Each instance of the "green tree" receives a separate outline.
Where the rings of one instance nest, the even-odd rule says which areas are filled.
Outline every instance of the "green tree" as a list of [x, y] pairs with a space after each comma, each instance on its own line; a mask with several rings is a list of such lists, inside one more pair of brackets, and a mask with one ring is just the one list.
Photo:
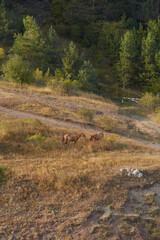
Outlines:
[[127, 85], [135, 83], [134, 82], [134, 80], [137, 75], [138, 67], [137, 59], [138, 57], [138, 48], [136, 40], [136, 36], [135, 31], [127, 31], [124, 35], [124, 36], [121, 43], [120, 50], [120, 58], [118, 64], [118, 69], [123, 87], [124, 89]]
[[[155, 56], [157, 51], [157, 42], [156, 42], [154, 34], [153, 35], [152, 31], [149, 31], [146, 38], [143, 38], [142, 43], [142, 57], [143, 67], [143, 71], [140, 75], [140, 78], [144, 85], [146, 90], [148, 90], [148, 88], [156, 82], [157, 74], [158, 73], [156, 70]], [[158, 54], [157, 56], [157, 63], [158, 61]]]
[[84, 62], [79, 71], [79, 73], [77, 77], [78, 81], [79, 84], [81, 89], [84, 90], [94, 90], [98, 80], [98, 75], [94, 68], [93, 69], [93, 65], [89, 62], [91, 61], [84, 61]]
[[45, 37], [45, 45], [43, 51], [44, 51], [45, 65], [45, 72], [49, 67], [51, 71], [52, 74], [54, 71], [56, 66], [60, 64], [61, 62], [61, 61], [60, 57], [62, 56], [62, 52], [59, 41], [60, 40], [56, 32], [53, 28], [52, 26], [51, 26], [48, 31]]
[[100, 33], [99, 32], [98, 49], [106, 50], [104, 51], [109, 55], [113, 55], [117, 54], [118, 56], [118, 52], [120, 47], [121, 42], [121, 38], [124, 34], [126, 31], [126, 30], [130, 24], [131, 19], [126, 20], [126, 18], [125, 13], [123, 16], [122, 14], [121, 20], [116, 22], [117, 21], [108, 22], [110, 21], [105, 21], [102, 25], [101, 29], [99, 29]]
[[143, 1], [139, 3], [140, 7], [139, 10], [139, 16], [140, 14], [139, 19], [141, 21], [146, 22], [150, 19], [152, 19], [152, 20], [157, 18], [158, 17], [159, 9], [157, 7], [159, 4], [157, 0], [146, 0], [144, 1]]
[[29, 84], [29, 83], [33, 82], [33, 71], [31, 67], [28, 63], [27, 61], [23, 60], [24, 59], [20, 56], [16, 54], [14, 55], [9, 56], [9, 59], [5, 62], [7, 63], [2, 64], [2, 71], [6, 79], [12, 82], [16, 82], [21, 84], [25, 83]]
[[157, 42], [156, 42], [154, 34], [150, 31], [149, 31], [146, 38], [143, 38], [142, 45], [142, 57], [145, 64], [146, 66], [156, 63], [154, 62], [155, 58], [155, 54], [157, 50]]
[[63, 15], [65, 7], [65, 0], [52, 0], [51, 7], [50, 6], [53, 15], [53, 19], [56, 24], [63, 22]]
[[58, 36], [52, 26], [49, 29], [44, 35], [33, 17], [27, 16], [23, 21], [25, 30], [23, 34], [19, 34], [15, 35], [15, 39], [12, 49], [11, 47], [11, 52], [18, 55], [22, 56], [24, 60], [31, 62], [34, 67], [34, 68], [38, 68], [44, 71], [47, 71], [48, 67], [49, 67], [52, 73], [53, 73], [56, 67], [56, 66], [60, 61], [60, 53], [59, 40]]
[[45, 62], [44, 47], [45, 49], [45, 42], [42, 35], [41, 31], [39, 27], [36, 23], [33, 17], [27, 16], [23, 21], [25, 30], [24, 34], [19, 34], [15, 35], [15, 39], [12, 49], [11, 47], [11, 52], [12, 52], [21, 56], [26, 60], [30, 61], [35, 67], [39, 67], [44, 66]]
[[69, 47], [64, 49], [64, 58], [63, 56], [62, 61], [63, 65], [62, 70], [64, 77], [65, 78], [70, 78], [72, 80], [76, 79], [77, 76], [81, 65], [82, 65], [83, 61], [83, 56], [79, 54], [78, 50], [73, 42], [70, 42]]

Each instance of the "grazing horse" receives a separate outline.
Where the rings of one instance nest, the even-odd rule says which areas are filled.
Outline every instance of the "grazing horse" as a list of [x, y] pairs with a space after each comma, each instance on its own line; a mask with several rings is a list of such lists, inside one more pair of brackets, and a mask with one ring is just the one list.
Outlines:
[[93, 141], [98, 141], [102, 139], [104, 137], [104, 133], [102, 132], [98, 132], [97, 134], [91, 135], [90, 140], [90, 141], [95, 140]]
[[86, 139], [86, 136], [82, 133], [78, 134], [70, 135], [72, 134], [67, 134], [63, 136], [63, 141], [66, 145], [68, 143], [66, 142], [71, 142], [71, 141], [75, 143], [77, 142], [80, 137], [85, 137]]

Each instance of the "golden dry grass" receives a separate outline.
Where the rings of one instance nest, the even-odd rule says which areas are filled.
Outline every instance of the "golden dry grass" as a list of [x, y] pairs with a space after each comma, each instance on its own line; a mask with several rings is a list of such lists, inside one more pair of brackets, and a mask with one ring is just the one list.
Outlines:
[[56, 94], [58, 93], [48, 88], [40, 88], [32, 86], [27, 86], [25, 85], [20, 88], [15, 84], [11, 84], [10, 89], [8, 84], [4, 82], [0, 82], [0, 105], [4, 107], [17, 109], [18, 110], [37, 113], [41, 115], [46, 116], [58, 118], [66, 120], [82, 121], [81, 117], [78, 112], [85, 107], [89, 110], [93, 110], [95, 114], [95, 117], [100, 114], [105, 114], [110, 111], [115, 112], [118, 110], [117, 106], [109, 100], [94, 94], [81, 93], [81, 92], [77, 93], [78, 95], [72, 96]]
[[[89, 132], [87, 135], [87, 140], [81, 139], [75, 146], [74, 144], [64, 145], [62, 142], [63, 133], [70, 132], [65, 129], [58, 129], [49, 127], [36, 120], [19, 120], [1, 116], [1, 127], [0, 148], [1, 152], [0, 165], [4, 166], [12, 170], [7, 183], [1, 186], [1, 198], [0, 196], [1, 211], [2, 231], [0, 236], [4, 237], [4, 230], [10, 237], [14, 231], [17, 237], [27, 236], [30, 238], [38, 239], [47, 234], [49, 239], [64, 238], [69, 236], [73, 239], [80, 239], [74, 229], [78, 225], [82, 226], [78, 231], [81, 237], [86, 235], [88, 239], [92, 239], [91, 229], [94, 225], [87, 219], [93, 212], [97, 216], [101, 215], [102, 211], [97, 210], [102, 203], [106, 205], [112, 203], [116, 207], [120, 207], [126, 198], [127, 188], [135, 184], [139, 184], [139, 180], [130, 180], [127, 186], [121, 186], [119, 173], [119, 169], [125, 167], [130, 167], [148, 170], [156, 168], [159, 163], [159, 154], [143, 146], [137, 145], [133, 142], [127, 142], [116, 136], [114, 142], [109, 140], [114, 138], [109, 134], [99, 143], [89, 143]], [[35, 135], [37, 133], [41, 133], [45, 138], [42, 148], [37, 148], [37, 144], [34, 144], [25, 140], [27, 136]], [[101, 239], [103, 230], [96, 232]], [[110, 183], [112, 186], [112, 193], [108, 190]], [[90, 224], [86, 229], [82, 224]], [[29, 232], [30, 224], [32, 225], [32, 230]], [[45, 226], [46, 230], [42, 231]], [[51, 228], [54, 224], [54, 229]], [[7, 221], [7, 227], [5, 227]]]
[[[100, 219], [103, 216], [105, 207], [110, 206], [119, 212], [127, 202], [128, 190], [143, 188], [160, 181], [159, 169], [159, 151], [152, 148], [136, 142], [132, 139], [127, 139], [122, 137], [114, 132], [126, 129], [126, 132], [130, 129], [118, 119], [116, 120], [118, 125], [114, 126], [112, 133], [106, 133], [104, 139], [98, 143], [89, 142], [90, 132], [85, 132], [87, 139], [80, 139], [77, 144], [63, 144], [62, 138], [65, 133], [75, 133], [78, 131], [69, 129], [52, 127], [44, 124], [37, 120], [23, 120], [0, 114], [0, 165], [11, 170], [6, 173], [6, 178], [4, 183], [0, 185], [0, 216], [1, 220], [0, 231], [0, 239], [7, 239], [44, 239], [114, 239], [145, 239], [146, 234], [159, 235], [153, 229], [147, 230], [149, 227], [145, 221], [139, 220], [135, 223], [130, 223], [131, 219], [125, 220], [120, 217], [110, 216], [108, 220]], [[98, 96], [79, 93], [79, 96], [57, 96], [48, 90], [40, 89], [33, 87], [27, 87], [26, 89], [18, 90], [21, 93], [16, 93], [16, 84], [9, 94], [13, 94], [15, 100], [14, 105], [8, 94], [9, 90], [7, 86], [0, 85], [1, 92], [3, 89], [3, 96], [0, 101], [6, 97], [5, 106], [13, 108], [28, 111], [22, 107], [29, 108], [29, 111], [40, 111], [36, 108], [42, 109], [42, 115], [49, 115], [49, 112], [54, 112], [49, 107], [54, 107], [49, 105], [51, 100], [56, 99], [57, 117], [61, 117], [58, 111], [62, 112], [62, 106], [66, 102], [66, 110], [77, 116], [77, 111], [85, 106], [89, 109], [94, 109], [94, 111], [101, 111], [105, 115], [108, 110], [113, 113], [117, 113], [117, 105]], [[120, 175], [120, 168], [127, 167], [137, 168], [145, 171], [146, 178], [138, 179]], [[35, 96], [39, 101], [38, 106], [34, 101]], [[154, 228], [159, 229], [157, 219]], [[145, 234], [139, 234], [142, 226]], [[25, 91], [27, 97], [21, 98]], [[44, 102], [49, 110], [44, 109]], [[134, 225], [135, 231], [131, 231]]]

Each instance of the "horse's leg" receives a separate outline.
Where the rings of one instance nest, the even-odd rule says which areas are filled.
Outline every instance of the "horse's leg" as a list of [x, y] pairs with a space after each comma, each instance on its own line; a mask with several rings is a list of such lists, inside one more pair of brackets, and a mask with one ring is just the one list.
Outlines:
[[78, 137], [74, 142], [76, 144], [79, 139]]

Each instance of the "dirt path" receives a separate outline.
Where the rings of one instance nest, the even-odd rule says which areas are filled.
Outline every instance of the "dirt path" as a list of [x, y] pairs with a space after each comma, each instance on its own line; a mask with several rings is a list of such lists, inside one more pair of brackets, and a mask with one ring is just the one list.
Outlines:
[[131, 115], [130, 117], [135, 120], [142, 124], [142, 125], [147, 127], [159, 133], [160, 133], [160, 127], [158, 125], [154, 124], [153, 123], [152, 121], [147, 118], [135, 115]]
[[23, 112], [17, 111], [18, 110], [9, 109], [2, 107], [0, 107], [0, 112], [6, 114], [20, 118], [29, 119], [27, 118], [37, 119], [41, 121], [43, 123], [48, 124], [54, 126], [67, 128], [81, 130], [81, 131], [96, 132], [100, 130], [99, 128], [93, 125], [85, 124], [81, 123], [69, 122], [55, 119], [41, 116], [40, 115]]
[[[91, 124], [86, 124], [75, 122], [64, 121], [46, 117], [41, 116], [34, 114], [22, 112], [16, 110], [4, 108], [5, 107], [0, 107], [0, 113], [7, 114], [15, 117], [27, 119], [29, 118], [41, 120], [40, 121], [43, 123], [58, 127], [61, 127], [73, 129], [95, 133], [95, 132], [100, 131], [100, 128], [97, 127]], [[131, 140], [138, 144], [146, 145], [154, 149], [159, 150], [160, 150], [160, 144], [156, 143], [152, 143], [148, 141], [143, 140], [139, 138], [129, 138], [122, 136], [121, 137], [126, 139]], [[138, 118], [135, 119], [138, 121]], [[149, 127], [153, 127], [151, 126], [149, 125]], [[104, 133], [108, 133], [106, 132], [104, 131]], [[143, 119], [139, 120], [142, 121], [142, 120]], [[160, 132], [160, 129], [159, 130]]]

